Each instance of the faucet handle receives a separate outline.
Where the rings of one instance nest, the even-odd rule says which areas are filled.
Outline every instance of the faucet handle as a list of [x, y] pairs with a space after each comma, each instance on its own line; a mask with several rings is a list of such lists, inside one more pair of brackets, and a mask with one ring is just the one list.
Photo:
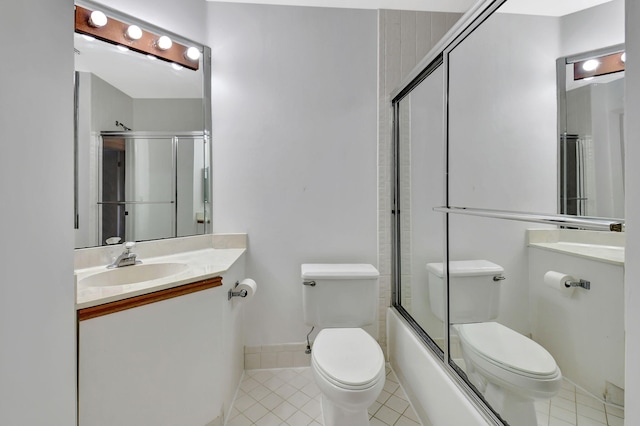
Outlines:
[[129, 251], [130, 250], [134, 248], [136, 244], [135, 242], [125, 242], [124, 244], [124, 248]]

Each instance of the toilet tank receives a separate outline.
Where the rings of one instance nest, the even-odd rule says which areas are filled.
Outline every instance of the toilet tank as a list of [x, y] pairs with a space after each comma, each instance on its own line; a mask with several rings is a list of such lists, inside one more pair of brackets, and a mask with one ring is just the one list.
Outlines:
[[[449, 261], [449, 280], [450, 284], [449, 293], [450, 310], [449, 315], [450, 323], [454, 324], [484, 322], [495, 319], [499, 314], [500, 291], [504, 269], [498, 265], [486, 260]], [[430, 304], [433, 315], [445, 322], [443, 305], [445, 288], [443, 263], [430, 263], [426, 265], [428, 273], [428, 284]]]
[[305, 324], [321, 328], [338, 327], [361, 327], [375, 322], [379, 296], [378, 283], [379, 273], [373, 265], [367, 264], [301, 264], [301, 273], [303, 284], [303, 315]]

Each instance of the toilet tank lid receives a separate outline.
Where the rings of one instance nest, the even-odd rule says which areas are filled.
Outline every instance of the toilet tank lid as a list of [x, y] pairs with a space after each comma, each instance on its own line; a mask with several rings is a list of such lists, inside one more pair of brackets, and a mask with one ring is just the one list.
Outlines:
[[379, 278], [379, 271], [371, 264], [301, 264], [301, 275], [303, 279], [356, 279]]
[[[486, 260], [466, 260], [462, 261], [449, 261], [449, 276], [480, 276], [501, 274], [504, 272], [504, 268], [496, 264]], [[427, 270], [439, 277], [444, 277], [443, 262], [437, 263], [428, 263], [426, 266]]]

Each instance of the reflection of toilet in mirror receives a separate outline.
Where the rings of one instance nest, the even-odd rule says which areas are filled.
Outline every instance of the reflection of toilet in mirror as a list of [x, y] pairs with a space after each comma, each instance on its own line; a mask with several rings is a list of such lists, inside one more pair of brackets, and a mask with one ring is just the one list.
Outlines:
[[[467, 377], [496, 412], [511, 424], [521, 426], [537, 426], [534, 399], [550, 399], [560, 390], [562, 375], [553, 357], [541, 345], [499, 323], [493, 321], [498, 315], [503, 268], [487, 260], [449, 261], [449, 315], [452, 333], [458, 333]], [[429, 263], [427, 267], [429, 275], [430, 300], [442, 300], [445, 289], [443, 263]], [[438, 304], [432, 304], [433, 313], [445, 322], [443, 307]]]

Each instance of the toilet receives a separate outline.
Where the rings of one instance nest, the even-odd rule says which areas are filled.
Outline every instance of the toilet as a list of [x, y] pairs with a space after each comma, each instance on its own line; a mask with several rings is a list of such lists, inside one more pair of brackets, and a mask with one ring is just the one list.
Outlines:
[[[449, 316], [452, 330], [459, 336], [467, 377], [494, 410], [510, 424], [521, 426], [538, 426], [534, 403], [536, 399], [550, 399], [557, 394], [561, 387], [562, 375], [554, 359], [548, 351], [534, 341], [493, 320], [498, 317], [501, 285], [504, 269], [500, 266], [486, 260], [449, 261]], [[427, 267], [428, 273], [428, 284], [432, 313], [445, 323], [443, 304], [445, 288], [443, 263], [428, 263]]]
[[377, 341], [360, 327], [373, 324], [376, 318], [378, 302], [379, 272], [370, 264], [302, 264], [301, 269], [303, 284], [303, 316], [306, 324], [321, 329], [313, 343], [311, 358], [311, 368], [315, 382], [322, 394], [322, 412], [325, 426], [365, 426], [370, 424], [367, 410], [380, 394], [384, 386], [386, 373], [384, 355]]

